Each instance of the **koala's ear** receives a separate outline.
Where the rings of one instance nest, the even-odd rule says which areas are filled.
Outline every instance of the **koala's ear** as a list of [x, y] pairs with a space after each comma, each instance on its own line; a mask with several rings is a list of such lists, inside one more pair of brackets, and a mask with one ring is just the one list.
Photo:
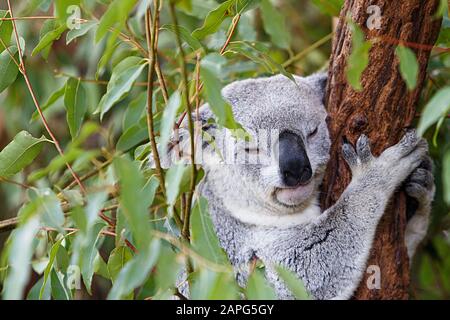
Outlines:
[[305, 80], [312, 89], [319, 94], [322, 100], [324, 100], [325, 96], [328, 78], [328, 71], [323, 71], [311, 75], [305, 78]]
[[[188, 120], [186, 115], [178, 128], [174, 129], [170, 139], [166, 148], [159, 148], [160, 154], [161, 166], [164, 168], [169, 168], [172, 164], [181, 160], [187, 163], [189, 162], [191, 152], [190, 145], [190, 136], [188, 128]], [[213, 115], [207, 104], [199, 108], [198, 113], [195, 110], [192, 114], [192, 118], [194, 122], [195, 131], [196, 135], [195, 139], [196, 153], [200, 153], [203, 147], [202, 142], [202, 131], [207, 131], [215, 127], [207, 121], [214, 116]], [[151, 166], [155, 167], [151, 156]]]

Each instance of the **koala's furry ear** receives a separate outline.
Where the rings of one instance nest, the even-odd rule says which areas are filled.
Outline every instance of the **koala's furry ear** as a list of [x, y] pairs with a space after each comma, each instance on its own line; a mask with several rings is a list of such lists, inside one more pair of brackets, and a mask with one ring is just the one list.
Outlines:
[[[164, 168], [168, 168], [173, 165], [173, 163], [183, 160], [189, 162], [190, 154], [190, 136], [188, 128], [188, 121], [186, 116], [184, 118], [178, 129], [174, 129], [168, 144], [164, 151], [159, 147], [161, 166]], [[207, 122], [214, 116], [207, 103], [199, 108], [198, 113], [195, 110], [192, 114], [192, 118], [194, 122], [195, 132], [198, 133], [197, 129], [201, 128], [201, 131], [207, 131], [214, 127], [214, 125]], [[197, 133], [195, 143], [198, 145], [201, 141], [201, 133], [200, 135], [200, 139]], [[155, 165], [151, 155], [150, 158], [150, 165], [153, 169]], [[201, 152], [200, 148], [196, 148], [196, 152]], [[199, 147], [203, 147], [201, 143]]]
[[327, 85], [328, 77], [328, 70], [324, 71], [322, 71], [311, 75], [305, 78], [305, 80], [311, 87], [311, 88], [319, 94], [322, 100], [326, 99], [325, 98], [326, 89]]

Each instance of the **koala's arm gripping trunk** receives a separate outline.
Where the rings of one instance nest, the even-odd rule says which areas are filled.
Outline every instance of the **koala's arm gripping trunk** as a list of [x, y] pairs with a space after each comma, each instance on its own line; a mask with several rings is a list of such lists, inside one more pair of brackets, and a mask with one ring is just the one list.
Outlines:
[[[377, 155], [387, 147], [396, 143], [404, 133], [404, 128], [411, 126], [415, 115], [415, 106], [419, 99], [426, 74], [426, 68], [431, 49], [439, 33], [440, 21], [435, 16], [439, 0], [406, 0], [402, 1], [382, 0], [346, 0], [342, 10], [333, 43], [333, 50], [330, 63], [327, 99], [327, 107], [332, 120], [329, 125], [332, 142], [331, 160], [326, 175], [321, 203], [324, 209], [330, 207], [339, 197], [350, 181], [351, 175], [341, 155], [341, 151], [343, 136], [353, 143], [361, 133], [366, 133], [373, 142], [373, 151]], [[381, 290], [368, 289], [366, 285], [361, 285], [356, 293], [356, 299], [408, 299], [409, 281], [409, 263], [404, 241], [404, 234], [406, 222], [405, 206], [405, 198], [403, 194], [397, 194], [393, 198], [378, 228], [368, 264], [379, 266], [381, 273]], [[349, 14], [365, 33], [367, 39], [374, 40], [369, 56], [369, 64], [362, 77], [363, 92], [355, 92], [346, 80], [346, 64], [351, 51], [352, 35], [346, 18]], [[419, 65], [419, 76], [416, 89], [409, 92], [398, 70], [398, 61], [395, 55], [395, 48], [401, 43], [407, 45], [416, 53]], [[381, 23], [379, 29], [368, 30], [367, 23], [369, 18], [368, 7], [374, 5], [380, 7]], [[366, 284], [365, 277], [361, 283]]]

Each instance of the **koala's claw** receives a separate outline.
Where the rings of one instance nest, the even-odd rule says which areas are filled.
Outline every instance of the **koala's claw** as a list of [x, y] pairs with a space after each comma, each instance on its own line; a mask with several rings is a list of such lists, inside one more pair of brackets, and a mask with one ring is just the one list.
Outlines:
[[346, 161], [352, 170], [358, 166], [370, 162], [373, 158], [370, 147], [370, 141], [366, 135], [361, 135], [358, 139], [356, 145], [356, 152], [351, 144], [347, 143], [343, 143], [343, 156]]
[[414, 151], [417, 145], [421, 140], [417, 135], [416, 130], [414, 129], [409, 129], [397, 145], [400, 156], [403, 157], [407, 156], [409, 154]]
[[357, 166], [358, 164], [358, 157], [354, 149], [351, 144], [347, 143], [344, 143], [342, 147], [343, 155], [344, 158], [346, 162], [347, 162], [351, 169]]
[[363, 134], [358, 139], [356, 145], [356, 149], [358, 156], [362, 163], [366, 163], [370, 161], [373, 158], [370, 147], [370, 142], [367, 136]]

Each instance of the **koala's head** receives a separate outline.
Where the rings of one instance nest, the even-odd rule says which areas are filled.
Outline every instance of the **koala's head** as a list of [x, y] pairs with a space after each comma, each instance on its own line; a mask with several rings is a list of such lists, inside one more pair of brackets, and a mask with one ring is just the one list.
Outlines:
[[[280, 75], [268, 78], [253, 79], [235, 82], [225, 87], [222, 94], [232, 107], [234, 117], [251, 136], [251, 140], [235, 139], [233, 148], [224, 147], [233, 136], [225, 130], [219, 130], [214, 126], [206, 125], [206, 133], [214, 138], [215, 144], [203, 143], [202, 163], [207, 173], [208, 182], [227, 204], [233, 202], [238, 206], [248, 206], [275, 215], [282, 215], [300, 211], [315, 201], [329, 157], [330, 143], [326, 121], [327, 114], [323, 102], [326, 79], [326, 74], [317, 74], [306, 78], [295, 77], [296, 83], [284, 76]], [[201, 108], [201, 120], [205, 123], [213, 116], [207, 105]]]

